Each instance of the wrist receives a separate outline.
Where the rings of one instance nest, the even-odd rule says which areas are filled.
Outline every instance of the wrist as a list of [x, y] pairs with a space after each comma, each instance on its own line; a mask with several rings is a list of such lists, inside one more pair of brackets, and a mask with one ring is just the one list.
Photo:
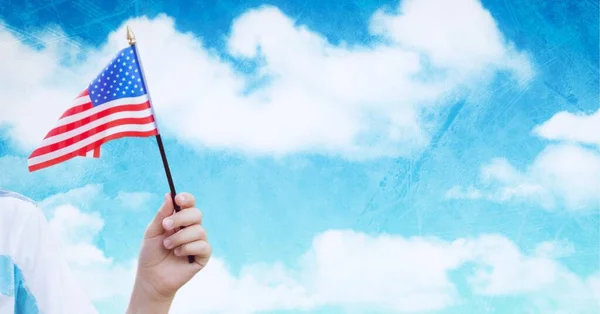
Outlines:
[[136, 279], [126, 314], [168, 314], [171, 306], [174, 296], [164, 296], [157, 293], [150, 283], [142, 282]]

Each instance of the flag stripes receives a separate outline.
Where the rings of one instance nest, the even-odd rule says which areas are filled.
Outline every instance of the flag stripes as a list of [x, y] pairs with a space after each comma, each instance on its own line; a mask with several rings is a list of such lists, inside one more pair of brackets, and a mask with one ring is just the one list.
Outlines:
[[34, 171], [60, 163], [77, 156], [94, 157], [98, 159], [101, 145], [112, 140], [124, 137], [146, 137], [158, 134], [155, 122], [147, 95], [135, 97], [120, 98], [94, 107], [86, 89], [73, 102], [70, 108], [64, 112], [54, 128], [48, 132], [46, 136], [37, 148], [33, 152], [28, 160], [29, 171]]

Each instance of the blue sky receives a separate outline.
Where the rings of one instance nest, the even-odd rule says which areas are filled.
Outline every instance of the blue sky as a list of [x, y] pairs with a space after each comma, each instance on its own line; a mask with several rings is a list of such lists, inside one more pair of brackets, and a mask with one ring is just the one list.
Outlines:
[[125, 42], [124, 24], [129, 23], [136, 34], [177, 190], [192, 192], [197, 198], [214, 251], [213, 263], [185, 288], [176, 301], [175, 308], [220, 312], [401, 312], [454, 313], [477, 312], [511, 313], [519, 309], [547, 313], [561, 309], [591, 314], [600, 297], [599, 259], [600, 157], [598, 78], [598, 5], [590, 1], [567, 2], [521, 1], [423, 1], [269, 2], [247, 1], [196, 2], [186, 5], [163, 2], [30, 2], [0, 4], [0, 56], [11, 62], [0, 67], [1, 114], [0, 119], [0, 186], [38, 199], [62, 240], [68, 260], [103, 313], [122, 312], [141, 234], [168, 188], [155, 139], [122, 139], [104, 145], [101, 159], [78, 159], [31, 174], [27, 172], [26, 157], [73, 99]]

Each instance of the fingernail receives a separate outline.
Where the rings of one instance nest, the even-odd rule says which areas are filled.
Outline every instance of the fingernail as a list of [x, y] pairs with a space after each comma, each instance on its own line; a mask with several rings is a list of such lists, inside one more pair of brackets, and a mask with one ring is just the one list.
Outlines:
[[179, 247], [175, 249], [174, 252], [176, 255], [180, 255], [181, 253], [181, 248]]
[[173, 223], [172, 219], [167, 218], [167, 219], [164, 220], [164, 224], [165, 228], [169, 229], [170, 231], [171, 227], [172, 229]]
[[164, 246], [168, 249], [170, 249], [172, 244], [171, 245], [171, 241], [169, 239], [165, 239], [164, 242]]
[[178, 195], [178, 199], [180, 204], [184, 202], [185, 200], [185, 196], [183, 195]]

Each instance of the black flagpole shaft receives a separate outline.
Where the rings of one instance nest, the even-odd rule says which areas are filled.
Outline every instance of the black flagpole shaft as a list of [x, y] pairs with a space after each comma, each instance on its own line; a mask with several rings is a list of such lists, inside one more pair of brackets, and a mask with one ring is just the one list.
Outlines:
[[[138, 53], [137, 48], [135, 42], [135, 38], [128, 26], [128, 32], [127, 37], [137, 59], [138, 65], [141, 73], [142, 84], [146, 89], [146, 91], [150, 105], [155, 121], [157, 132], [156, 138], [157, 142], [160, 152], [163, 164], [169, 185], [172, 202], [174, 206], [175, 211], [178, 212], [181, 210], [180, 206], [176, 204], [175, 200], [176, 192], [175, 188], [171, 174], [168, 162], [161, 137], [158, 131], [158, 125], [156, 121], [156, 114], [155, 116], [152, 102], [150, 98], [150, 94], [144, 73], [141, 59]], [[187, 256], [189, 263], [195, 262], [195, 256], [191, 255]], [[184, 227], [181, 227], [182, 230]]]
[[[175, 199], [176, 193], [174, 184], [170, 170], [168, 162], [164, 148], [160, 134], [157, 134], [156, 137], [157, 142], [160, 152], [163, 164], [167, 178], [170, 190], [170, 192], [175, 211], [178, 212], [181, 210], [180, 206], [176, 204]], [[189, 263], [195, 262], [195, 257], [192, 255], [187, 255]], [[182, 229], [186, 227], [181, 227]]]

